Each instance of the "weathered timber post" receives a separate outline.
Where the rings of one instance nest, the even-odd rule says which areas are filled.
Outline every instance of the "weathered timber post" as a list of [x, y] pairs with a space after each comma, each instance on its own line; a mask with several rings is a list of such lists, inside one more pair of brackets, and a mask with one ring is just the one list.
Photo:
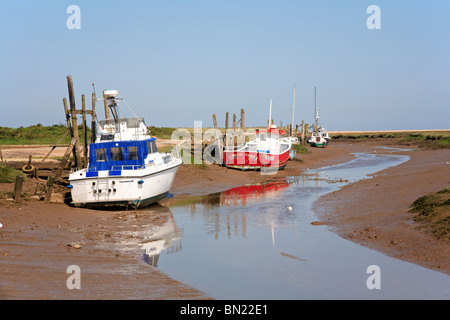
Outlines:
[[49, 176], [47, 182], [47, 189], [45, 198], [45, 202], [50, 202], [51, 198], [52, 190], [53, 188], [54, 178], [53, 176]]
[[236, 146], [237, 143], [236, 138], [236, 114], [233, 114], [233, 146]]
[[83, 126], [84, 144], [84, 150], [83, 154], [84, 158], [84, 166], [87, 166], [87, 161], [88, 143], [87, 132], [86, 115], [85, 100], [85, 96], [86, 95], [82, 94], [82, 114]]
[[244, 134], [245, 128], [245, 114], [244, 109], [241, 109], [241, 117], [240, 122], [241, 128], [240, 139], [241, 145], [245, 145], [245, 132]]
[[78, 129], [76, 112], [75, 105], [75, 101], [72, 76], [67, 76], [68, 87], [69, 95], [70, 109], [72, 121], [73, 136], [76, 140], [75, 147], [75, 157], [76, 167], [82, 168], [81, 167], [82, 163], [81, 162], [81, 154], [79, 140], [79, 136]]
[[229, 119], [229, 112], [226, 112], [225, 124], [225, 128], [224, 141], [226, 146], [228, 146], [228, 138], [227, 133], [228, 135]]
[[96, 116], [95, 107], [96, 101], [96, 97], [95, 93], [96, 92], [92, 93], [92, 112], [91, 117], [92, 115], [91, 128], [91, 142], [94, 143], [95, 143], [96, 133], [96, 120], [95, 122]]
[[216, 115], [214, 114], [212, 115], [213, 119], [214, 128], [217, 129], [217, 124]]
[[15, 201], [19, 201], [21, 197], [23, 181], [23, 177], [19, 175], [17, 176], [16, 176], [14, 192], [14, 199]]
[[67, 103], [67, 99], [65, 98], [63, 98], [63, 101], [66, 117], [67, 126], [68, 128], [72, 139], [73, 135], [73, 131], [70, 119], [70, 112]]

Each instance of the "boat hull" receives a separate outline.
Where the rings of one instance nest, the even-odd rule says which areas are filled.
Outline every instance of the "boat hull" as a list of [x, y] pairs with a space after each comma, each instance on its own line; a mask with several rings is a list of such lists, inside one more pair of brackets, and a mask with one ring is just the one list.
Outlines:
[[243, 170], [254, 170], [271, 168], [276, 169], [280, 169], [284, 168], [288, 161], [290, 156], [290, 148], [284, 152], [280, 154], [274, 154], [258, 152], [240, 151], [224, 151], [224, 165], [231, 168], [237, 168]]
[[315, 137], [311, 137], [308, 141], [309, 145], [315, 147], [324, 147], [328, 144], [328, 140], [322, 137], [317, 136]]
[[81, 171], [74, 172], [69, 179], [71, 187], [72, 204], [79, 207], [96, 207], [119, 206], [131, 206], [137, 208], [145, 207], [152, 204], [165, 197], [171, 188], [180, 163], [157, 171], [151, 169], [133, 170], [123, 170], [120, 172], [108, 170], [100, 171], [95, 174], [89, 174], [89, 172]]

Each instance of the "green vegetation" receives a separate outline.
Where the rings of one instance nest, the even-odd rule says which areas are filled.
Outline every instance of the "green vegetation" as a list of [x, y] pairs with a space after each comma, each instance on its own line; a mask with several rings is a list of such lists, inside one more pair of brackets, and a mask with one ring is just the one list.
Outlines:
[[425, 228], [429, 229], [432, 234], [437, 238], [450, 240], [450, 188], [446, 188], [438, 192], [420, 197], [412, 205], [411, 212], [418, 213], [414, 218], [414, 221], [422, 223]]
[[173, 132], [176, 128], [163, 127], [159, 127], [151, 126], [147, 128], [150, 130], [150, 134], [153, 136], [155, 136], [162, 139], [170, 139]]
[[[60, 125], [44, 126], [40, 124], [27, 127], [14, 128], [0, 127], [0, 145], [44, 144], [56, 144], [66, 133], [68, 128], [64, 125]], [[63, 144], [67, 144], [71, 141], [69, 135], [66, 135], [60, 143]], [[80, 136], [82, 136], [82, 126], [79, 126]], [[88, 140], [90, 135], [90, 129], [88, 129]]]
[[450, 148], [450, 132], [444, 132], [440, 133], [436, 132], [431, 132], [429, 133], [410, 133], [402, 139], [402, 143], [413, 143], [425, 148], [432, 149], [445, 149]]
[[17, 176], [23, 176], [25, 181], [26, 175], [22, 172], [4, 163], [0, 163], [0, 183], [9, 183], [14, 182]]
[[296, 151], [299, 154], [307, 154], [311, 153], [306, 147], [299, 144], [297, 145], [298, 144], [293, 144], [292, 147], [292, 149]]
[[416, 145], [422, 148], [433, 149], [445, 149], [450, 148], [450, 131], [423, 131], [419, 132], [411, 131], [409, 132], [376, 132], [354, 133], [344, 133], [330, 134], [331, 140], [352, 141], [363, 141], [369, 139], [397, 139], [399, 144], [403, 144], [407, 145], [412, 144]]

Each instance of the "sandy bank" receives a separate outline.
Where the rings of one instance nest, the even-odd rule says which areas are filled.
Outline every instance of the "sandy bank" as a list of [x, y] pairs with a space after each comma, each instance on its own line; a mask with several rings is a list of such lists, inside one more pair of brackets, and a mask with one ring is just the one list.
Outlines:
[[381, 171], [375, 174], [372, 179], [367, 179], [350, 184], [335, 192], [325, 195], [315, 203], [315, 211], [323, 221], [330, 225], [334, 231], [343, 237], [391, 256], [450, 274], [450, 244], [448, 240], [438, 240], [421, 228], [421, 225], [413, 221], [415, 214], [410, 212], [410, 206], [418, 197], [439, 191], [450, 186], [450, 167], [447, 163], [450, 159], [450, 150], [420, 150], [400, 153], [410, 155], [410, 160], [398, 166]]

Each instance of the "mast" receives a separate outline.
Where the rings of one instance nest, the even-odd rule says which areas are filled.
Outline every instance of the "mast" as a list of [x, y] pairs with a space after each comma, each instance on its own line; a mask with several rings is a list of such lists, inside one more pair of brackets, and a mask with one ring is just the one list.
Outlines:
[[272, 120], [271, 118], [272, 108], [272, 99], [270, 99], [270, 103], [269, 116], [269, 122], [268, 127], [270, 128]]
[[294, 128], [294, 117], [295, 101], [295, 82], [294, 84], [293, 101], [292, 115], [291, 132], [291, 136], [293, 136]]
[[314, 99], [315, 113], [315, 118], [316, 126], [316, 130], [317, 132], [318, 124], [318, 116], [316, 106], [316, 86], [315, 89]]

